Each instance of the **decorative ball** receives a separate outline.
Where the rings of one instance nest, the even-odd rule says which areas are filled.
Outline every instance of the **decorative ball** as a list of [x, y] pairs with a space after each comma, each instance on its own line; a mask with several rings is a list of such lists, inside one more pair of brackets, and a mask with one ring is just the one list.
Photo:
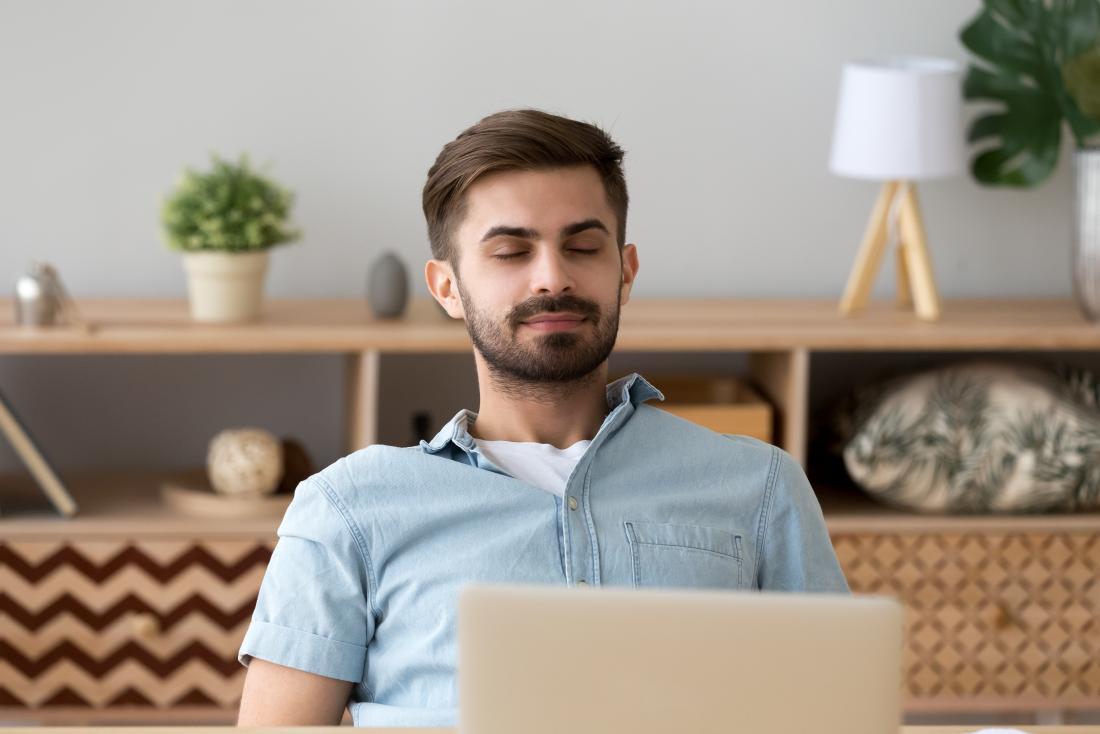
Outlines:
[[226, 429], [215, 436], [210, 443], [207, 458], [208, 476], [213, 487], [218, 493], [239, 497], [261, 496], [274, 492], [278, 486], [283, 470], [283, 451], [281, 441], [266, 430], [255, 428]]

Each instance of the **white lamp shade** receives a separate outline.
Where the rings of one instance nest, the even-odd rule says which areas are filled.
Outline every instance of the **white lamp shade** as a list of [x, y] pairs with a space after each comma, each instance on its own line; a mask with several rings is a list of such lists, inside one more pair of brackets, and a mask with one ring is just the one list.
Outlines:
[[963, 171], [965, 158], [960, 66], [951, 60], [919, 57], [893, 57], [885, 59], [848, 63], [843, 66], [830, 163], [831, 172], [841, 176], [877, 180], [917, 180], [957, 175]]

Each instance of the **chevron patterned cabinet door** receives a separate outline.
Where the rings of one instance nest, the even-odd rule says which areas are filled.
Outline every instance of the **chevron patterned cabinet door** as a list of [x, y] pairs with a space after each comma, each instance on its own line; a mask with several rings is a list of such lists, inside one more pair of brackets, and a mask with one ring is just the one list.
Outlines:
[[225, 711], [229, 720], [239, 704], [245, 670], [236, 660], [275, 541], [253, 537], [210, 540], [182, 539], [101, 539], [0, 541], [0, 711], [48, 714], [58, 711], [108, 712], [123, 709], [149, 712], [148, 721], [158, 721], [158, 713], [185, 710]]
[[833, 543], [853, 591], [892, 595], [906, 606], [906, 681], [909, 710], [1052, 709], [1094, 708], [1100, 699], [1100, 536], [1090, 532], [941, 532], [833, 534]]

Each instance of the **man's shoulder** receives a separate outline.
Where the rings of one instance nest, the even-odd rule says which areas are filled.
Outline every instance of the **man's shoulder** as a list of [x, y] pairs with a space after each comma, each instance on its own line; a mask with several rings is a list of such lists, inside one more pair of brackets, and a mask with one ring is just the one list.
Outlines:
[[714, 482], [735, 492], [739, 502], [750, 503], [764, 500], [787, 475], [789, 464], [798, 465], [783, 449], [753, 437], [743, 435], [719, 433], [653, 406], [641, 405], [631, 420], [637, 422], [621, 444], [616, 459], [636, 461], [639, 468], [660, 465], [663, 472], [671, 467], [681, 481], [698, 486], [712, 486]]
[[412, 487], [429, 485], [449, 468], [463, 465], [423, 451], [419, 445], [402, 447], [380, 444], [375, 444], [358, 450], [338, 459], [311, 477], [322, 482], [338, 497], [350, 500], [387, 492], [403, 492]]

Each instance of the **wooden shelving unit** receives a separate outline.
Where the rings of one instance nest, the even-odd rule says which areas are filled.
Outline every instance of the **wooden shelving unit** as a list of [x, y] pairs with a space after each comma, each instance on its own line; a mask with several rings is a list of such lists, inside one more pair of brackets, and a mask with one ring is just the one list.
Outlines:
[[[80, 515], [66, 521], [46, 513], [0, 516], [0, 720], [95, 721], [149, 714], [147, 721], [187, 720], [187, 707], [202, 718], [221, 720], [241, 682], [230, 640], [242, 634], [266, 556], [273, 545], [277, 518], [220, 521], [180, 516], [158, 503], [159, 474], [123, 472], [62, 477], [80, 504]], [[933, 711], [1097, 708], [1100, 704], [1100, 585], [1100, 513], [1063, 516], [957, 517], [920, 516], [883, 507], [846, 487], [817, 483], [816, 488], [841, 559], [854, 590], [897, 594], [909, 608], [909, 710]], [[805, 464], [809, 455], [811, 379], [815, 352], [1093, 352], [1100, 349], [1100, 327], [1084, 320], [1070, 300], [948, 300], [939, 323], [922, 322], [909, 312], [881, 302], [851, 318], [840, 317], [832, 300], [634, 300], [623, 310], [617, 352], [738, 353], [746, 356], [744, 375], [773, 404], [776, 442]], [[258, 324], [217, 326], [192, 323], [184, 300], [88, 299], [77, 303], [93, 332], [61, 327], [37, 330], [15, 327], [11, 304], [0, 304], [0, 355], [159, 354], [339, 354], [345, 356], [348, 417], [343, 443], [349, 452], [377, 441], [381, 366], [387, 355], [469, 353], [466, 330], [427, 299], [415, 300], [404, 319], [374, 320], [361, 299], [270, 300]], [[90, 575], [82, 609], [67, 613], [71, 629], [50, 616], [63, 613], [50, 595], [61, 591], [56, 574]], [[177, 669], [151, 674], [140, 669], [151, 657], [173, 660]], [[125, 662], [93, 674], [81, 670], [114, 655]], [[192, 601], [191, 612], [175, 603], [205, 594], [222, 604]], [[26, 478], [0, 481], [8, 494], [16, 484], [33, 492]], [[50, 650], [67, 660], [51, 667], [40, 662]], [[204, 633], [222, 640], [202, 649]], [[4, 594], [5, 586], [22, 588], [24, 595]]]
[[[1083, 320], [1072, 302], [1064, 300], [964, 300], [947, 302], [941, 321], [930, 325], [889, 304], [877, 304], [852, 318], [840, 317], [832, 300], [670, 300], [633, 300], [623, 311], [617, 350], [640, 352], [742, 352], [749, 355], [749, 377], [766, 393], [780, 416], [779, 444], [803, 461], [806, 454], [808, 380], [814, 351], [868, 351], [1095, 350], [1100, 348], [1100, 328]], [[185, 300], [87, 299], [77, 304], [94, 329], [89, 335], [74, 328], [27, 329], [14, 325], [13, 305], [0, 303], [0, 355], [33, 354], [208, 354], [309, 353], [343, 354], [347, 361], [348, 421], [345, 444], [350, 451], [374, 442], [376, 436], [380, 362], [386, 354], [468, 353], [470, 344], [463, 325], [446, 317], [433, 300], [415, 299], [404, 318], [386, 321], [371, 318], [362, 299], [272, 300], [266, 304], [262, 321], [246, 325], [207, 325], [191, 322]]]

